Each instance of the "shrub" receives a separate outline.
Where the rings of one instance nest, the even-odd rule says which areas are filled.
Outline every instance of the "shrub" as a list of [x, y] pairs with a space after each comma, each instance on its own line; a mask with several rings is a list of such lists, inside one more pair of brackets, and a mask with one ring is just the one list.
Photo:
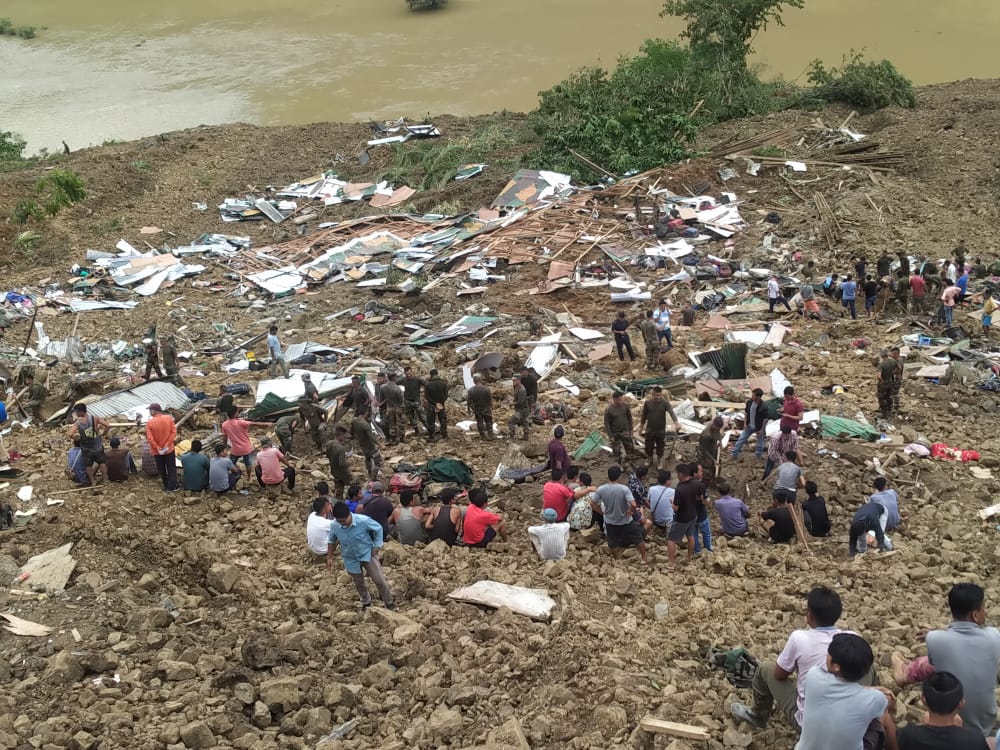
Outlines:
[[0, 162], [9, 161], [19, 161], [23, 159], [23, 153], [27, 143], [19, 135], [9, 131], [0, 131]]
[[44, 209], [34, 199], [25, 199], [17, 203], [11, 216], [12, 221], [20, 225], [25, 224], [32, 220], [39, 220], [45, 217], [46, 213]]
[[890, 61], [884, 60], [877, 62], [865, 61], [862, 53], [852, 51], [843, 61], [842, 67], [827, 69], [819, 59], [811, 63], [808, 75], [809, 82], [815, 87], [813, 93], [826, 101], [839, 101], [867, 109], [876, 109], [895, 104], [905, 108], [916, 107], [916, 95], [911, 81], [903, 76]]
[[55, 216], [63, 209], [81, 201], [86, 197], [85, 183], [78, 174], [70, 170], [54, 170], [38, 180], [36, 184], [36, 191], [42, 198], [42, 206], [47, 216]]

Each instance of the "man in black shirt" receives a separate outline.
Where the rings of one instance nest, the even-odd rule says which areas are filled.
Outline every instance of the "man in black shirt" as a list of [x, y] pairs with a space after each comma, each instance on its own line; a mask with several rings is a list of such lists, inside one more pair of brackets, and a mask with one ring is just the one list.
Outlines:
[[537, 401], [538, 393], [538, 384], [539, 380], [538, 376], [531, 368], [524, 366], [521, 370], [521, 384], [524, 388], [527, 395], [529, 406], [529, 413], [534, 410]]
[[770, 510], [761, 513], [762, 525], [768, 533], [770, 540], [775, 543], [789, 543], [796, 534], [791, 512], [783, 500], [775, 499]]
[[909, 724], [897, 730], [897, 743], [900, 750], [985, 750], [989, 747], [986, 740], [980, 732], [969, 727], [962, 726], [957, 714], [963, 704], [964, 693], [962, 684], [954, 674], [946, 671], [935, 671], [922, 685], [922, 701], [928, 710], [921, 724]]
[[698, 506], [703, 500], [703, 485], [691, 476], [691, 467], [687, 464], [678, 464], [676, 470], [679, 481], [675, 489], [675, 494], [673, 499], [674, 521], [668, 533], [668, 550], [669, 568], [674, 569], [676, 562], [676, 544], [687, 538], [687, 558], [689, 562], [693, 559]]
[[804, 515], [804, 522], [813, 537], [824, 537], [830, 533], [831, 526], [826, 505], [825, 498], [817, 494], [818, 488], [814, 481], [806, 481], [807, 500], [801, 505]]
[[221, 384], [219, 388], [219, 397], [217, 400], [217, 411], [219, 415], [219, 424], [235, 416], [237, 410], [235, 404], [235, 398], [233, 394], [229, 393], [226, 385]]
[[629, 325], [625, 312], [619, 312], [611, 327], [613, 332], [618, 355], [621, 361], [625, 360], [623, 349], [627, 351], [631, 360], [636, 360], [636, 355], [633, 350], [627, 330]]
[[394, 503], [383, 495], [385, 488], [381, 481], [374, 481], [371, 487], [372, 497], [357, 507], [357, 512], [364, 514], [376, 521], [383, 527], [383, 539], [389, 539], [389, 527], [388, 520], [394, 510]]

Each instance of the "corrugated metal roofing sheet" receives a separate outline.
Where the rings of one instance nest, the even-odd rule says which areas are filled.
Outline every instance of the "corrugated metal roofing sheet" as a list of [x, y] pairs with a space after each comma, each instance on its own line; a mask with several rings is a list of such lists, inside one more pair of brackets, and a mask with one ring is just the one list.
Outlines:
[[147, 414], [147, 407], [152, 403], [158, 403], [165, 409], [183, 409], [191, 402], [186, 394], [176, 386], [166, 381], [154, 381], [138, 385], [133, 388], [108, 395], [87, 404], [88, 412], [102, 418], [128, 414], [133, 415], [137, 413]]

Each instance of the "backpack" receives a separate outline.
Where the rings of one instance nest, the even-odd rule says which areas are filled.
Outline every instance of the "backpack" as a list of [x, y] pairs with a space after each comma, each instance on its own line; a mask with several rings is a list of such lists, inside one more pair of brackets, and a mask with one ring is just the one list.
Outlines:
[[593, 492], [574, 501], [569, 513], [567, 519], [572, 530], [580, 530], [589, 528], [593, 522], [593, 511], [590, 504], [593, 494]]
[[758, 660], [745, 649], [740, 647], [728, 650], [711, 648], [707, 655], [709, 665], [716, 669], [722, 669], [726, 674], [727, 680], [737, 688], [751, 688], [753, 677], [758, 667]]
[[403, 472], [399, 472], [392, 475], [388, 485], [388, 490], [393, 493], [398, 493], [405, 490], [409, 490], [419, 494], [423, 487], [423, 476], [417, 473]]

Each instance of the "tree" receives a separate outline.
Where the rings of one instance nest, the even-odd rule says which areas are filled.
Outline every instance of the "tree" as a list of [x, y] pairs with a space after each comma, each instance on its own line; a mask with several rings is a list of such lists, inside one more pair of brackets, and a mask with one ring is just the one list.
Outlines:
[[714, 70], [719, 75], [728, 101], [732, 96], [732, 92], [740, 87], [750, 73], [748, 60], [753, 51], [753, 42], [759, 32], [766, 29], [769, 23], [783, 25], [782, 14], [785, 7], [802, 8], [805, 0], [665, 0], [660, 16], [675, 16], [685, 20], [686, 28], [680, 35], [687, 40], [696, 63]]

